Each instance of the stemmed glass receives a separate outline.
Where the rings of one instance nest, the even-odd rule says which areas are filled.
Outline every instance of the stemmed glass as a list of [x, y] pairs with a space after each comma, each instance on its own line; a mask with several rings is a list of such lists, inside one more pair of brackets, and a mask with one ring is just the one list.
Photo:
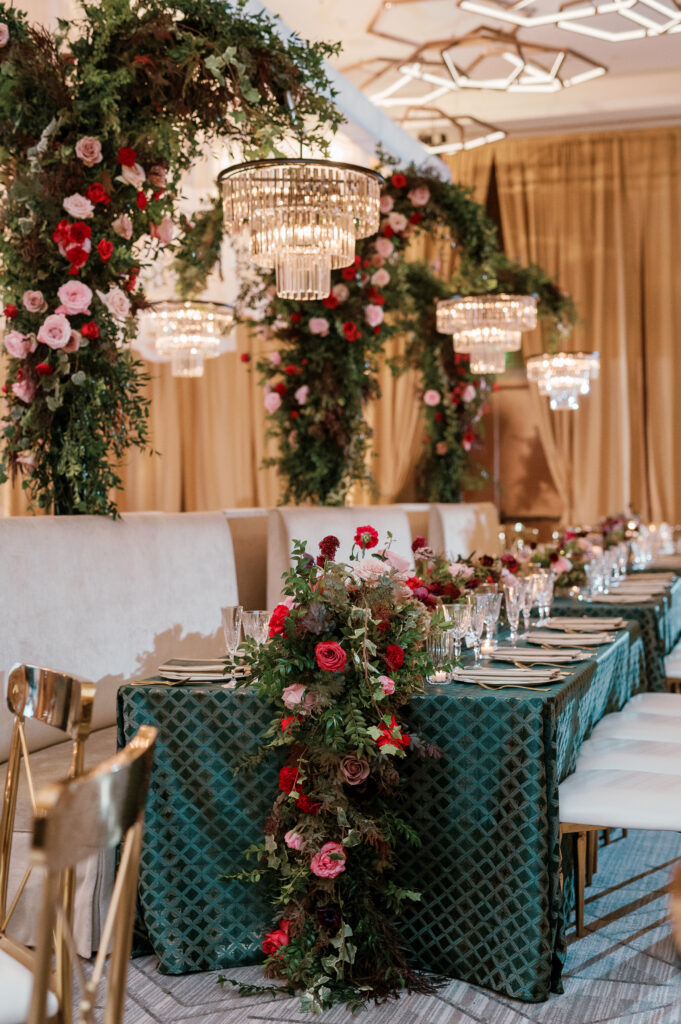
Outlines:
[[517, 643], [518, 637], [518, 629], [521, 610], [524, 610], [524, 594], [525, 588], [523, 583], [517, 583], [513, 585], [508, 585], [504, 587], [505, 602], [506, 613], [510, 629], [510, 641], [513, 645]]
[[554, 587], [555, 579], [553, 574], [549, 573], [547, 576], [542, 578], [541, 586], [539, 590], [537, 601], [539, 610], [539, 624], [543, 625], [548, 622], [554, 594]]
[[453, 636], [454, 644], [454, 658], [458, 661], [461, 656], [462, 642], [469, 630], [470, 626], [470, 606], [466, 603], [462, 604], [449, 604], [443, 606], [445, 617], [451, 624], [451, 632]]
[[442, 669], [445, 663], [451, 661], [451, 656], [452, 638], [449, 630], [440, 630], [438, 629], [431, 632], [426, 639], [426, 649], [430, 658], [436, 669], [434, 676], [430, 677], [429, 681], [437, 683], [446, 682], [450, 681], [447, 672]]
[[492, 592], [484, 595], [485, 605], [486, 645], [489, 650], [493, 650], [495, 646], [494, 636], [500, 614], [501, 608], [502, 594]]
[[522, 611], [524, 626], [524, 630], [527, 634], [530, 628], [531, 612], [534, 602], [534, 581], [537, 576], [528, 576], [521, 582], [522, 590]]
[[245, 636], [253, 638], [258, 644], [264, 644], [268, 637], [269, 624], [271, 613], [265, 610], [243, 611], [243, 624]]
[[469, 629], [473, 636], [474, 648], [474, 662], [477, 666], [481, 661], [481, 641], [485, 626], [485, 622], [487, 601], [487, 595], [475, 595], [471, 598], [470, 609], [470, 618]]
[[227, 652], [232, 662], [234, 661], [241, 639], [241, 631], [243, 608], [241, 605], [222, 607], [222, 622], [225, 644]]

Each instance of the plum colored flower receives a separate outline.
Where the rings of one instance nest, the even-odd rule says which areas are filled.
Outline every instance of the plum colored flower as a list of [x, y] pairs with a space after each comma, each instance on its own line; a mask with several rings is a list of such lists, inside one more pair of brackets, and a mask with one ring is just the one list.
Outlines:
[[344, 669], [347, 663], [347, 657], [346, 653], [338, 643], [334, 641], [316, 643], [315, 650], [315, 656], [318, 667], [324, 671], [340, 672]]
[[167, 245], [172, 241], [174, 233], [174, 223], [171, 217], [165, 216], [158, 225], [150, 221], [149, 230], [150, 237], [157, 239], [163, 245]]
[[269, 360], [272, 366], [276, 366], [280, 365], [282, 361], [282, 357], [279, 351], [275, 351], [269, 354]]
[[131, 165], [122, 165], [121, 170], [121, 176], [126, 183], [132, 186], [137, 190], [140, 190], [146, 179], [146, 174], [142, 166], [138, 162]]
[[348, 300], [350, 294], [349, 289], [344, 283], [337, 283], [331, 290], [331, 294], [337, 299], [338, 303], [342, 303]]
[[0, 48], [6, 46], [9, 40], [10, 36], [8, 26], [4, 23], [0, 23]]
[[167, 171], [165, 167], [161, 165], [153, 165], [149, 170], [148, 177], [149, 183], [155, 188], [165, 188], [167, 179]]
[[354, 543], [365, 551], [376, 546], [378, 542], [378, 533], [372, 526], [363, 526], [357, 528], [354, 538]]
[[394, 681], [391, 677], [384, 675], [380, 675], [378, 681], [385, 695], [392, 695], [395, 689], [395, 685]]
[[272, 955], [278, 952], [281, 948], [289, 945], [290, 941], [289, 930], [290, 926], [288, 920], [281, 920], [279, 928], [274, 930], [266, 935], [262, 944], [262, 950], [267, 955]]
[[76, 142], [75, 150], [76, 155], [86, 167], [91, 167], [102, 161], [102, 150], [100, 141], [96, 137], [88, 136], [83, 136]]
[[318, 335], [325, 338], [328, 335], [330, 326], [329, 321], [324, 317], [312, 317], [309, 321], [308, 327], [311, 334]]
[[17, 331], [13, 330], [6, 333], [4, 337], [5, 346], [7, 350], [13, 358], [24, 359], [31, 349], [31, 338]]
[[461, 393], [461, 398], [464, 403], [468, 403], [473, 401], [476, 396], [476, 387], [472, 384], [467, 384]]
[[61, 304], [57, 311], [66, 315], [75, 315], [84, 314], [89, 315], [90, 312], [89, 307], [93, 297], [92, 291], [85, 283], [77, 281], [71, 281], [61, 286], [58, 290], [57, 294]]
[[364, 308], [365, 319], [370, 326], [375, 328], [380, 325], [384, 319], [384, 312], [381, 305], [369, 304]]
[[294, 830], [289, 830], [284, 837], [284, 841], [289, 848], [298, 851], [302, 850], [303, 843], [303, 836]]
[[394, 199], [390, 196], [386, 195], [382, 195], [380, 199], [379, 207], [381, 214], [386, 214], [390, 213], [394, 206]]
[[424, 206], [429, 202], [431, 195], [430, 191], [427, 185], [420, 185], [411, 189], [407, 194], [413, 206], [417, 207]]
[[118, 152], [118, 162], [123, 166], [130, 167], [134, 166], [137, 160], [137, 155], [135, 150], [130, 147], [121, 147]]
[[375, 250], [382, 259], [388, 259], [394, 251], [394, 244], [387, 238], [380, 236], [374, 242]]
[[392, 185], [396, 188], [402, 188], [407, 185], [407, 180], [404, 174], [398, 172], [393, 174], [391, 179]]
[[301, 405], [306, 404], [309, 394], [309, 390], [310, 390], [308, 385], [302, 385], [294, 392], [294, 396], [297, 402]]
[[310, 869], [312, 873], [321, 878], [334, 878], [341, 873], [345, 871], [346, 861], [346, 853], [344, 848], [339, 843], [331, 842], [327, 842], [322, 846], [320, 851], [311, 858]]
[[340, 542], [338, 538], [332, 535], [326, 535], [319, 543], [319, 548], [321, 555], [330, 560], [334, 560], [338, 549], [340, 545]]
[[112, 286], [107, 293], [97, 292], [98, 296], [109, 312], [113, 317], [119, 320], [123, 320], [130, 315], [131, 309], [130, 299], [125, 294], [118, 286]]
[[435, 446], [436, 454], [439, 456], [443, 456], [447, 454], [448, 450], [448, 444], [444, 441], [438, 441]]
[[34, 383], [29, 380], [21, 380], [12, 384], [12, 392], [18, 399], [27, 404], [30, 404], [34, 397], [36, 388]]
[[426, 405], [430, 407], [434, 407], [440, 404], [441, 400], [441, 393], [434, 389], [428, 389], [424, 394], [423, 399]]
[[46, 311], [48, 306], [41, 290], [28, 290], [23, 293], [22, 300], [24, 306], [27, 311], [31, 313], [41, 313]]
[[282, 403], [281, 397], [275, 390], [265, 395], [264, 402], [266, 411], [270, 414], [274, 414], [280, 407]]
[[388, 222], [393, 231], [397, 232], [401, 232], [406, 229], [408, 221], [404, 214], [397, 211], [392, 211], [388, 217]]
[[90, 200], [79, 194], [75, 193], [65, 199], [62, 205], [68, 214], [78, 220], [84, 220], [92, 217], [94, 210], [94, 205]]
[[427, 541], [425, 537], [418, 535], [413, 541], [411, 547], [413, 552], [415, 552], [426, 547], [427, 545]]
[[389, 272], [383, 268], [379, 268], [371, 277], [371, 283], [377, 288], [382, 288], [387, 286], [391, 279]]
[[370, 767], [368, 762], [363, 758], [357, 758], [351, 755], [347, 755], [342, 760], [340, 764], [340, 771], [343, 776], [345, 782], [349, 785], [354, 786], [361, 785], [368, 777], [370, 773]]
[[43, 343], [54, 349], [60, 349], [65, 347], [69, 342], [71, 335], [71, 326], [68, 319], [63, 314], [53, 314], [47, 317], [39, 329], [37, 335], [38, 341]]
[[391, 671], [395, 671], [403, 666], [404, 658], [404, 650], [398, 645], [393, 644], [387, 647], [385, 657], [386, 662]]
[[124, 213], [115, 219], [112, 223], [112, 228], [115, 233], [121, 237], [128, 240], [132, 237], [133, 227], [132, 221], [129, 215]]

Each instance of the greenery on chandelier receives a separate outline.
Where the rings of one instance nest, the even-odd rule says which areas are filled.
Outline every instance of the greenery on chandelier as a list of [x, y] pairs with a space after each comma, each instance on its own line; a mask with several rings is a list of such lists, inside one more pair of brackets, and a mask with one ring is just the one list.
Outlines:
[[118, 462], [130, 446], [146, 448], [148, 406], [142, 390], [147, 377], [128, 349], [135, 330], [134, 312], [145, 303], [137, 275], [173, 238], [195, 228], [176, 214], [181, 178], [206, 138], [219, 137], [239, 145], [248, 158], [276, 154], [283, 138], [304, 123], [308, 142], [323, 148], [340, 121], [322, 63], [336, 47], [281, 38], [268, 16], [246, 14], [242, 0], [229, 5], [208, 0], [102, 0], [82, 3], [82, 19], [73, 24], [61, 21], [55, 34], [28, 24], [25, 14], [0, 2], [0, 163], [4, 188], [0, 216], [0, 255], [7, 355], [1, 479], [23, 473], [23, 484], [38, 507], [58, 513], [116, 513], [112, 489], [119, 487]]

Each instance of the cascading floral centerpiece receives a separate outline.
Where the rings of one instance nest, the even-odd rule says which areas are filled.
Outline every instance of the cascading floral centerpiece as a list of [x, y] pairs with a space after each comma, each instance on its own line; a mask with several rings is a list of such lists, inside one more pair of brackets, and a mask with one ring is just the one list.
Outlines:
[[339, 1000], [355, 1007], [371, 998], [382, 999], [403, 990], [432, 991], [435, 980], [416, 972], [407, 961], [396, 920], [421, 894], [399, 884], [406, 849], [421, 842], [402, 812], [400, 764], [405, 757], [440, 753], [404, 731], [399, 719], [400, 710], [422, 687], [432, 668], [423, 644], [431, 618], [406, 584], [411, 562], [387, 548], [379, 550], [376, 530], [360, 526], [349, 564], [334, 561], [339, 544], [335, 536], [323, 538], [317, 558], [311, 557], [300, 542], [294, 543], [294, 566], [284, 578], [284, 601], [272, 613], [269, 641], [261, 647], [248, 640], [242, 649], [256, 690], [277, 709], [265, 746], [283, 748], [286, 759], [279, 776], [279, 794], [266, 821], [264, 840], [246, 853], [259, 861], [256, 869], [235, 876], [247, 881], [265, 880], [277, 917], [263, 944], [266, 975], [286, 981], [288, 990], [302, 990], [302, 1007], [319, 1012]]
[[499, 556], [475, 553], [471, 556], [453, 561], [446, 556], [434, 553], [427, 545], [426, 538], [417, 536], [412, 545], [415, 561], [415, 574], [406, 581], [414, 596], [428, 608], [437, 609], [443, 604], [466, 601], [469, 595], [482, 585], [510, 582], [519, 571], [519, 561], [510, 553]]

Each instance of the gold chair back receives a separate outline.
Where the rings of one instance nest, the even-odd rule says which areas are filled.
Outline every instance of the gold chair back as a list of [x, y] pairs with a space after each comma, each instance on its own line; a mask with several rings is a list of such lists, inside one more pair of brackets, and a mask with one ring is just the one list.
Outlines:
[[[77, 977], [79, 992], [78, 1021], [82, 1024], [93, 1024], [97, 989], [102, 978], [108, 950], [112, 949], [108, 969], [104, 1024], [121, 1024], [125, 998], [127, 966], [131, 949], [145, 804], [157, 729], [143, 725], [131, 742], [115, 756], [80, 778], [44, 788], [38, 793], [31, 862], [45, 870], [43, 899], [35, 953], [34, 986], [28, 1024], [44, 1024], [53, 949], [53, 933], [61, 931], [69, 956], [71, 969]], [[112, 899], [104, 924], [99, 948], [90, 977], [85, 977], [61, 895], [62, 877], [82, 860], [123, 843]]]

